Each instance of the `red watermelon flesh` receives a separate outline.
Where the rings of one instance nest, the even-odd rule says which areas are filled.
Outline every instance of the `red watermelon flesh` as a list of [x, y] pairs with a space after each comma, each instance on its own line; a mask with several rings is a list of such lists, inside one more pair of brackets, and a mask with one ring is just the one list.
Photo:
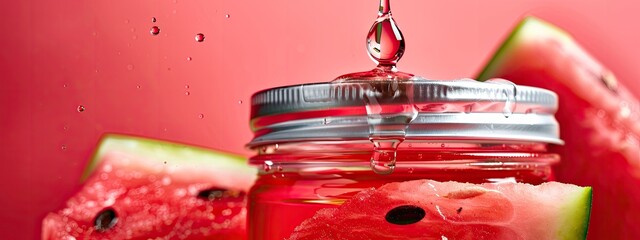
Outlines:
[[241, 158], [205, 149], [159, 141], [118, 135], [109, 135], [103, 139], [94, 160], [90, 165], [91, 173], [80, 192], [68, 200], [64, 209], [48, 215], [43, 222], [42, 239], [246, 239], [246, 200], [245, 193], [251, 186], [255, 178], [255, 170], [245, 165]]
[[584, 239], [587, 231], [591, 198], [591, 188], [552, 182], [536, 186], [522, 183], [486, 184], [479, 185], [454, 182], [438, 182], [430, 180], [417, 180], [413, 181], [390, 183], [379, 188], [364, 191], [358, 194], [338, 208], [323, 209], [317, 212], [315, 216], [305, 221], [296, 228], [290, 239], [438, 239], [535, 239], [539, 240], [552, 239]]
[[629, 92], [615, 77], [611, 72], [591, 56], [566, 32], [550, 24], [530, 16], [519, 24], [477, 79], [504, 78], [519, 84], [546, 88], [559, 94], [559, 108], [556, 117], [560, 124], [561, 139], [565, 140], [565, 146], [552, 146], [551, 150], [560, 154], [563, 159], [555, 170], [557, 180], [582, 185], [591, 185], [594, 189], [594, 202], [589, 239], [640, 239], [640, 228], [636, 226], [640, 212], [640, 151], [640, 115], [638, 99]]

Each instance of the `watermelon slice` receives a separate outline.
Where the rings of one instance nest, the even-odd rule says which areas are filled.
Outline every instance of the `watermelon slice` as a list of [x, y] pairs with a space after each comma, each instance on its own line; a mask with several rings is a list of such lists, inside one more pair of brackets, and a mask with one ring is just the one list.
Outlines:
[[361, 192], [338, 208], [322, 209], [295, 229], [290, 239], [436, 239], [534, 239], [538, 240], [553, 239], [584, 239], [587, 233], [591, 201], [591, 188], [551, 182], [536, 186], [522, 183], [486, 184], [477, 185], [468, 183], [448, 182], [438, 182], [430, 180], [416, 180], [405, 182], [389, 183], [376, 190], [372, 189]]
[[119, 135], [105, 135], [88, 167], [84, 186], [77, 194], [67, 201], [65, 208], [55, 213], [50, 213], [43, 221], [42, 239], [201, 239], [205, 238], [226, 239], [245, 239], [246, 203], [245, 194], [254, 182], [256, 175], [255, 169], [248, 166], [242, 157], [196, 147], [155, 140]]
[[561, 138], [566, 142], [564, 146], [552, 146], [551, 151], [561, 154], [562, 160], [555, 171], [558, 181], [591, 186], [595, 189], [593, 211], [589, 239], [640, 239], [640, 230], [637, 226], [637, 220], [640, 213], [640, 149], [640, 122], [639, 101], [615, 77], [611, 72], [591, 56], [566, 32], [544, 21], [530, 17], [520, 23], [500, 48], [479, 76], [479, 80], [494, 78], [506, 78], [518, 84], [547, 88], [559, 94], [559, 109], [556, 115], [561, 127]]

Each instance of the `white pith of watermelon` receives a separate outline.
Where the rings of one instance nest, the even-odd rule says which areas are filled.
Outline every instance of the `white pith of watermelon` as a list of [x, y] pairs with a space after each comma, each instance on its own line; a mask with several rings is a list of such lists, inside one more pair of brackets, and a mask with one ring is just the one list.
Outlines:
[[[67, 201], [66, 207], [56, 213], [50, 213], [43, 221], [43, 239], [200, 239], [207, 238], [240, 239], [246, 238], [246, 200], [245, 193], [251, 186], [256, 177], [256, 170], [248, 166], [241, 157], [206, 149], [179, 144], [142, 138], [119, 135], [107, 135], [102, 140], [88, 169], [91, 173], [86, 179], [84, 187], [77, 194]], [[117, 213], [117, 223], [105, 231], [99, 231], [94, 227], [97, 214], [110, 209]], [[214, 189], [217, 197], [198, 197], [201, 192]]]
[[[417, 180], [408, 182], [390, 183], [376, 190], [372, 189], [361, 192], [338, 208], [323, 209], [297, 227], [289, 239], [455, 239], [584, 239], [587, 232], [591, 200], [591, 188], [552, 182], [536, 186], [522, 183], [486, 184], [479, 185], [454, 182], [438, 182], [430, 180]], [[388, 212], [398, 206], [417, 206], [426, 212], [423, 218], [413, 224], [399, 225], [388, 222], [385, 218]]]
[[539, 19], [529, 17], [520, 23], [487, 65], [477, 79], [504, 78], [519, 84], [544, 88], [554, 91], [559, 95], [559, 109], [555, 116], [560, 124], [560, 135], [565, 142], [565, 146], [551, 146], [549, 150], [559, 153], [562, 159], [555, 169], [557, 180], [582, 185], [591, 185], [595, 190], [589, 238], [596, 239], [640, 239], [640, 230], [637, 226], [637, 217], [640, 213], [640, 192], [637, 187], [640, 183], [640, 104], [637, 97], [632, 95], [623, 84], [618, 82], [612, 73], [583, 49], [567, 32]]

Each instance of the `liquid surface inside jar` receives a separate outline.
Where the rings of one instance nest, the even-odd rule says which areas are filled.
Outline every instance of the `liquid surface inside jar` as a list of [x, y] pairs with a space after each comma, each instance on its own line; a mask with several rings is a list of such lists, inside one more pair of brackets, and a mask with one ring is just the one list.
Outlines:
[[258, 180], [250, 192], [249, 211], [249, 239], [283, 239], [288, 237], [295, 228], [305, 220], [312, 217], [319, 209], [337, 207], [362, 190], [379, 187], [387, 183], [423, 179], [477, 183], [493, 182], [491, 183], [520, 182], [539, 184], [553, 179], [551, 166], [559, 160], [557, 155], [546, 153], [546, 144], [534, 143], [484, 143], [462, 142], [404, 142], [396, 152], [397, 163], [394, 172], [390, 174], [380, 174], [371, 170], [369, 160], [375, 152], [368, 141], [344, 142], [307, 142], [276, 144], [259, 147], [259, 154], [250, 159], [250, 163], [260, 169]]

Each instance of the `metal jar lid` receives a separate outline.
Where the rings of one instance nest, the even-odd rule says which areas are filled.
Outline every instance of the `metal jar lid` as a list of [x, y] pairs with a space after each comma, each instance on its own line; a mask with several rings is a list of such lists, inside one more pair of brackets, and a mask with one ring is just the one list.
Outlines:
[[251, 128], [254, 133], [254, 138], [247, 146], [252, 147], [269, 144], [304, 141], [328, 141], [369, 140], [372, 136], [385, 137], [401, 137], [406, 140], [427, 141], [518, 142], [531, 142], [563, 144], [559, 137], [559, 126], [554, 116], [558, 103], [556, 94], [549, 90], [525, 86], [518, 86], [505, 80], [493, 80], [482, 82], [469, 79], [453, 80], [432, 80], [416, 79], [403, 81], [371, 80], [306, 84], [272, 88], [255, 93], [251, 100]]

